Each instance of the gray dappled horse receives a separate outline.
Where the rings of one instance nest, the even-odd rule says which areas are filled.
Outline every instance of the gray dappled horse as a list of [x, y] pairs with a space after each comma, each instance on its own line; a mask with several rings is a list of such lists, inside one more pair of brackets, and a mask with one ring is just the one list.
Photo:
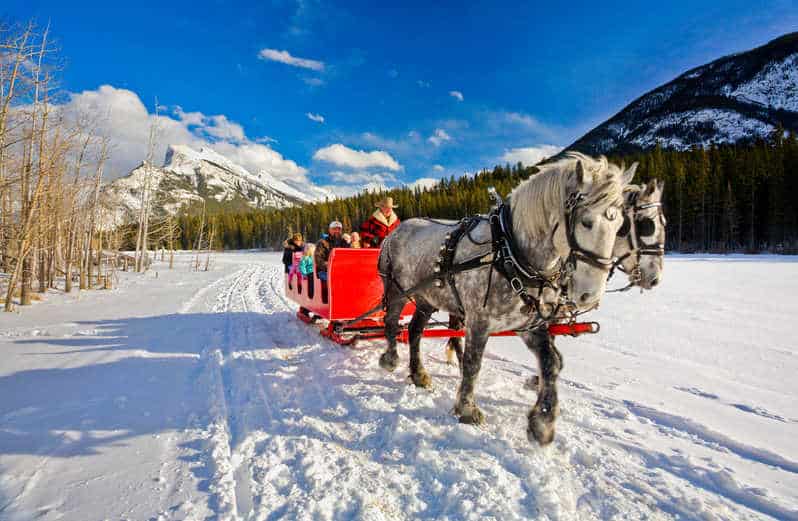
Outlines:
[[[629, 185], [624, 188], [624, 221], [618, 232], [613, 249], [614, 264], [613, 269], [617, 268], [628, 276], [628, 286], [616, 291], [624, 291], [636, 286], [648, 290], [653, 289], [662, 279], [664, 249], [666, 240], [666, 221], [662, 208], [662, 200], [664, 181], [653, 179], [642, 185]], [[459, 365], [462, 361], [462, 344], [459, 337], [451, 337], [446, 345], [447, 364], [453, 365], [455, 354]], [[462, 319], [451, 314], [449, 321], [449, 329], [462, 329]], [[533, 376], [531, 388], [537, 388], [539, 380]]]
[[[613, 269], [617, 268], [628, 276], [628, 286], [616, 291], [624, 291], [636, 286], [649, 291], [658, 285], [662, 278], [664, 253], [666, 238], [666, 221], [662, 207], [662, 200], [664, 181], [653, 179], [643, 185], [629, 185], [624, 188], [624, 221], [618, 232], [613, 249], [614, 264]], [[462, 344], [459, 337], [451, 337], [446, 345], [447, 364], [453, 365], [455, 354], [460, 365], [462, 357]], [[462, 329], [462, 319], [451, 314], [449, 322], [449, 329]]]
[[[432, 381], [422, 364], [419, 347], [421, 335], [434, 310], [443, 310], [462, 317], [466, 331], [465, 347], [461, 368], [461, 379], [454, 410], [463, 423], [483, 423], [484, 417], [473, 396], [485, 346], [490, 333], [513, 329], [537, 356], [542, 381], [538, 401], [528, 415], [528, 435], [544, 445], [552, 440], [557, 412], [556, 378], [562, 366], [561, 356], [550, 342], [545, 323], [559, 308], [560, 292], [565, 284], [569, 308], [585, 311], [596, 306], [604, 292], [616, 235], [622, 224], [623, 188], [634, 176], [634, 168], [625, 171], [603, 158], [596, 159], [570, 152], [564, 159], [539, 167], [540, 171], [514, 189], [507, 201], [509, 238], [529, 269], [549, 280], [559, 281], [559, 285], [524, 288], [536, 299], [532, 307], [522, 299], [506, 277], [495, 275], [489, 265], [456, 274], [452, 286], [423, 283], [435, 277], [443, 245], [447, 244], [454, 225], [425, 219], [411, 219], [404, 222], [383, 242], [379, 262], [379, 269], [384, 285], [386, 351], [380, 356], [380, 366], [393, 371], [399, 362], [396, 344], [400, 313], [409, 295], [415, 300], [416, 309], [409, 327], [410, 377], [417, 386], [428, 387]], [[493, 236], [490, 221], [483, 219], [474, 224], [457, 244], [453, 256], [454, 263], [492, 255]]]

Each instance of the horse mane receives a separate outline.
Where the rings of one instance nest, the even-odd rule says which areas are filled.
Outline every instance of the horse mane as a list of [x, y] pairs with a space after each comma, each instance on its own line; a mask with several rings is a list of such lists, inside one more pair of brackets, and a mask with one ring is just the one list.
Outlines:
[[555, 162], [538, 166], [539, 171], [518, 185], [510, 194], [509, 201], [513, 217], [513, 224], [516, 229], [522, 228], [526, 233], [517, 234], [517, 239], [522, 247], [531, 247], [533, 243], [544, 239], [546, 235], [550, 234], [554, 225], [564, 217], [566, 199], [568, 195], [569, 174], [575, 171], [577, 162], [581, 161], [586, 172], [592, 173], [593, 177], [590, 192], [585, 194], [584, 204], [589, 207], [600, 205], [623, 205], [624, 195], [621, 180], [624, 168], [609, 162], [605, 156], [595, 158], [576, 152], [567, 152], [565, 157]]

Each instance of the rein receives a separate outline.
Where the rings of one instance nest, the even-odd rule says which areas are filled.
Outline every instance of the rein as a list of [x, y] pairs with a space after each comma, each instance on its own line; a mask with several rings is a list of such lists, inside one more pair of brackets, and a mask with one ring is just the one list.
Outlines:
[[612, 258], [602, 257], [594, 252], [585, 249], [580, 246], [575, 236], [576, 220], [576, 210], [584, 200], [585, 196], [584, 194], [577, 192], [570, 195], [566, 202], [566, 209], [565, 214], [566, 220], [566, 232], [570, 253], [566, 261], [575, 271], [575, 261], [581, 261], [601, 270], [608, 271], [612, 269], [614, 262]]

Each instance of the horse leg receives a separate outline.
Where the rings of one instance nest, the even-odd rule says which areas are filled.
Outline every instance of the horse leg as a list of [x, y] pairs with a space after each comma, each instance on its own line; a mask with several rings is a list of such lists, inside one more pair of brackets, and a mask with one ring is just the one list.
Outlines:
[[408, 332], [409, 336], [410, 368], [410, 378], [417, 387], [431, 388], [431, 379], [428, 373], [423, 366], [420, 354], [420, 341], [424, 330], [430, 319], [431, 314], [435, 311], [432, 307], [417, 300], [416, 305], [416, 309], [410, 323]]
[[385, 329], [385, 335], [387, 342], [387, 347], [380, 357], [379, 364], [382, 368], [388, 371], [392, 371], [396, 369], [399, 360], [396, 344], [397, 344], [396, 337], [400, 329], [399, 323], [401, 312], [405, 305], [405, 299], [397, 292], [390, 289], [391, 285], [386, 283], [385, 292], [385, 300], [387, 304], [386, 313], [384, 317]]
[[477, 406], [475, 400], [475, 389], [484, 351], [488, 338], [487, 328], [483, 325], [477, 325], [467, 324], [467, 333], [461, 368], [461, 382], [458, 392], [454, 412], [458, 416], [461, 423], [474, 424], [484, 424], [484, 415]]
[[[446, 345], [447, 365], [454, 365], [453, 359], [456, 354], [458, 367], [462, 368], [463, 354], [463, 348], [461, 339], [458, 337], [450, 337]], [[449, 329], [456, 330], [462, 329], [463, 325], [463, 320], [455, 315], [450, 315], [448, 325]]]
[[549, 335], [545, 327], [520, 334], [529, 349], [534, 352], [537, 357], [539, 366], [539, 375], [537, 379], [537, 401], [528, 414], [528, 425], [527, 434], [530, 440], [535, 440], [541, 445], [547, 445], [553, 440], [555, 432], [555, 422], [559, 412], [558, 398], [556, 384], [558, 376], [563, 367], [562, 356], [555, 346], [553, 337]]

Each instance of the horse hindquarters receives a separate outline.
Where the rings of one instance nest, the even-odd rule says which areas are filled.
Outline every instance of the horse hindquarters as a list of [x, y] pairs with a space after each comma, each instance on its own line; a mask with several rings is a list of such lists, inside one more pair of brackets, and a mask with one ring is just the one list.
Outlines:
[[561, 355], [554, 345], [554, 338], [548, 334], [546, 326], [534, 330], [519, 334], [529, 349], [534, 352], [537, 357], [539, 366], [538, 389], [537, 401], [528, 414], [528, 425], [527, 434], [531, 441], [535, 440], [541, 445], [546, 445], [554, 439], [556, 418], [559, 414], [558, 396], [556, 385], [558, 376], [563, 367]]

